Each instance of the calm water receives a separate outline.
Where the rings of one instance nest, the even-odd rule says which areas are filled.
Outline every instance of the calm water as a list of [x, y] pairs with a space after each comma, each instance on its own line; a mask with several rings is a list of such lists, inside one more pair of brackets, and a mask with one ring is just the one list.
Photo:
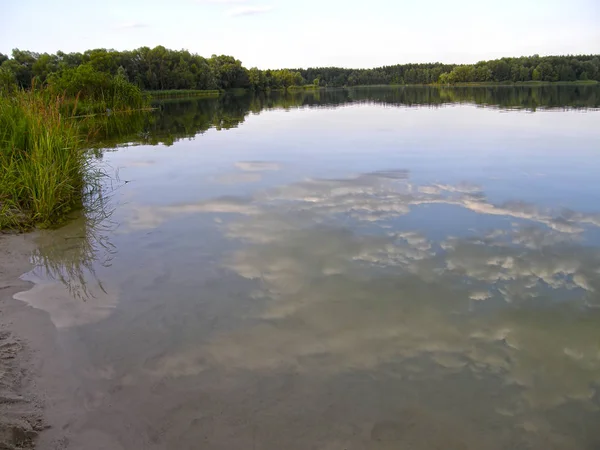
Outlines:
[[39, 267], [25, 276], [38, 284], [18, 297], [49, 312], [72, 364], [73, 394], [83, 411], [65, 419], [73, 448], [150, 449], [541, 449], [599, 449], [600, 437], [600, 88], [381, 89], [167, 101], [152, 116], [127, 118], [109, 125], [97, 162], [114, 177], [94, 212], [41, 237], [34, 259]]

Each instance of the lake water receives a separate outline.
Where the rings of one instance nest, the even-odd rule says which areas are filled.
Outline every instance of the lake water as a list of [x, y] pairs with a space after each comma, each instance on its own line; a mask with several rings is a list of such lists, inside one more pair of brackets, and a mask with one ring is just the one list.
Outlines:
[[24, 277], [36, 282], [34, 289], [16, 296], [50, 313], [72, 367], [73, 397], [82, 410], [64, 420], [74, 449], [374, 449], [447, 450], [470, 449], [599, 449], [600, 441], [600, 87], [587, 87], [339, 90], [268, 96], [230, 95], [221, 98], [164, 101], [152, 116], [123, 118], [108, 127], [97, 162], [111, 178], [92, 212], [58, 230], [42, 233], [34, 259], [38, 267]]

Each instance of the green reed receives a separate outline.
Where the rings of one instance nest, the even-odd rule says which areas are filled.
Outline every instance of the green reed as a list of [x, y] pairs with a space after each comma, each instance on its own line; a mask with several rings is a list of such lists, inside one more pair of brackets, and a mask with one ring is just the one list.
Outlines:
[[79, 207], [91, 176], [89, 162], [84, 147], [86, 140], [80, 131], [80, 123], [63, 114], [65, 102], [64, 98], [50, 96], [47, 92], [31, 90], [17, 92], [9, 96], [0, 96], [0, 229], [11, 228], [29, 228], [35, 225], [50, 226], [59, 222], [68, 212]]

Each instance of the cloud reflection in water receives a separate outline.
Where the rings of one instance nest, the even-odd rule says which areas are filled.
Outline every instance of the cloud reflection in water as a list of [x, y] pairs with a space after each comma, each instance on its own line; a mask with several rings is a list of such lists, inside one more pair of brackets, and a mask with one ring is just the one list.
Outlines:
[[[233, 214], [220, 225], [227, 236], [243, 244], [224, 261], [228, 268], [260, 285], [265, 307], [245, 327], [219, 335], [206, 345], [163, 358], [155, 370], [163, 374], [190, 375], [212, 367], [264, 370], [292, 367], [301, 372], [338, 374], [345, 371], [370, 370], [388, 362], [430, 360], [443, 372], [469, 371], [478, 376], [500, 376], [521, 394], [512, 399], [511, 414], [578, 401], [593, 409], [598, 408], [595, 390], [600, 380], [600, 328], [599, 324], [600, 254], [597, 247], [582, 245], [587, 227], [600, 225], [600, 215], [569, 212], [556, 213], [518, 202], [495, 205], [489, 202], [480, 188], [467, 184], [414, 186], [404, 171], [362, 174], [348, 179], [329, 180], [313, 179], [261, 192], [250, 199], [223, 198], [174, 207], [147, 207], [135, 219], [135, 227], [154, 226], [175, 216], [193, 213]], [[462, 237], [428, 238], [423, 230], [403, 230], [397, 219], [424, 205], [448, 205], [484, 215], [510, 218], [499, 229], [481, 230]]]

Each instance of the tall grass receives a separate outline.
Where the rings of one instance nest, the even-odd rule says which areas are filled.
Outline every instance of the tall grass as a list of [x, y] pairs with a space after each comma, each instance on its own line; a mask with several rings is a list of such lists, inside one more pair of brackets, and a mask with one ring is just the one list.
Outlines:
[[97, 71], [87, 63], [74, 68], [67, 69], [51, 74], [48, 78], [45, 90], [53, 96], [63, 96], [69, 99], [68, 106], [72, 107], [73, 114], [82, 115], [89, 114], [104, 113], [108, 110], [115, 112], [120, 111], [129, 111], [142, 109], [149, 106], [149, 96], [143, 93], [138, 87], [131, 83], [122, 75], [113, 76], [107, 73]]
[[79, 123], [60, 113], [65, 110], [64, 98], [57, 97], [52, 101], [46, 92], [32, 91], [19, 91], [9, 96], [0, 96], [0, 229], [9, 228], [29, 228], [36, 224], [50, 226], [60, 222], [63, 217], [72, 210], [80, 207], [87, 183], [90, 177], [89, 164], [84, 148], [85, 138], [81, 135]]

